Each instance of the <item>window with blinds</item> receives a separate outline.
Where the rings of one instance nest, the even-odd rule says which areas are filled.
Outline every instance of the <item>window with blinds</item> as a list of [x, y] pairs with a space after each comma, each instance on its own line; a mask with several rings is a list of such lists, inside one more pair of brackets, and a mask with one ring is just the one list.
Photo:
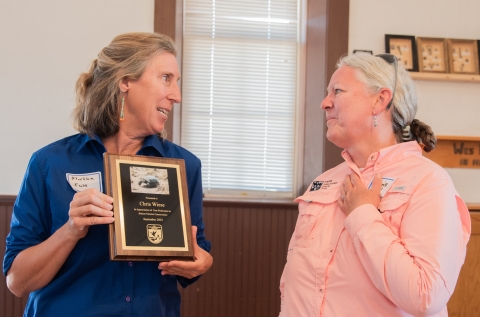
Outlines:
[[181, 144], [199, 157], [202, 162], [203, 185], [205, 197], [289, 198], [293, 197], [295, 144], [295, 121], [297, 94], [298, 42], [298, 0], [208, 0], [185, 0], [182, 63], [182, 93]]

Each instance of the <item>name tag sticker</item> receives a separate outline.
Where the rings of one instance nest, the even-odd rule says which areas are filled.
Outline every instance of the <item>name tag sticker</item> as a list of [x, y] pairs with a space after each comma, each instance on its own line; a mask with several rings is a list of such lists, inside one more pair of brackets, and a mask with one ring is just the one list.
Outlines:
[[86, 189], [91, 188], [95, 188], [102, 192], [103, 192], [102, 183], [102, 179], [101, 172], [92, 172], [94, 173], [79, 174], [75, 174], [67, 173], [66, 176], [68, 182], [71, 186], [76, 192], [80, 192]]
[[[380, 197], [383, 197], [393, 184], [395, 180], [396, 179], [391, 178], [387, 178], [385, 176], [382, 180], [382, 188], [380, 192]], [[369, 185], [368, 188], [369, 189], [372, 187], [373, 181], [374, 180], [372, 180]]]

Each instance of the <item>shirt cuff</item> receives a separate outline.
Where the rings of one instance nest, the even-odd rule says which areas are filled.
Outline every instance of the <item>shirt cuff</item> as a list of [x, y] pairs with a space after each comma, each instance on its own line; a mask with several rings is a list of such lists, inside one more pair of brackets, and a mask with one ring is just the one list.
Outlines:
[[375, 206], [371, 204], [364, 204], [354, 209], [346, 218], [344, 222], [344, 226], [353, 238], [363, 227], [374, 222], [374, 221], [379, 220], [383, 221], [383, 217]]

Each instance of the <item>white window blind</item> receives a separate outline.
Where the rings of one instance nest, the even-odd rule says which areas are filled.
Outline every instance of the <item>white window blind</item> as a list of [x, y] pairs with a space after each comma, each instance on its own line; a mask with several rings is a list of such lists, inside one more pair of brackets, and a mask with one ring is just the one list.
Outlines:
[[206, 197], [226, 196], [235, 197], [293, 197], [295, 138], [295, 115], [297, 87], [297, 41], [298, 27], [297, 0], [238, 0], [234, 1], [220, 0], [184, 0], [184, 24], [182, 62], [182, 95], [181, 144], [202, 159], [202, 170], [204, 193]]

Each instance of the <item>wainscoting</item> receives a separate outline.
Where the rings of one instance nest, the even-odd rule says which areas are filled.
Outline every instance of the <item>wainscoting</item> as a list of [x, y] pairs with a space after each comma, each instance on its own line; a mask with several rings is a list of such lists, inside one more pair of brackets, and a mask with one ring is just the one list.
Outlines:
[[214, 265], [198, 282], [182, 291], [182, 317], [211, 317], [216, 316], [241, 317], [248, 316], [255, 317], [278, 316], [280, 305], [279, 281], [284, 267], [289, 240], [294, 229], [298, 213], [296, 204], [279, 205], [263, 204], [242, 204], [206, 202], [204, 210], [207, 237], [212, 241], [212, 255], [214, 259]]
[[[6, 286], [6, 279], [2, 272], [0, 275], [0, 316], [9, 317], [21, 317], [28, 297], [20, 298], [13, 295]], [[0, 245], [2, 264], [5, 250], [6, 238], [10, 230], [10, 223], [15, 196], [0, 196]]]
[[448, 304], [449, 317], [471, 317], [480, 316], [480, 205], [469, 206], [469, 207], [472, 224], [472, 233], [467, 248], [467, 253], [465, 262], [463, 266], [454, 292]]
[[[204, 217], [207, 236], [212, 243], [213, 267], [196, 283], [181, 291], [182, 295], [182, 317], [278, 317], [280, 304], [279, 281], [285, 262], [288, 243], [294, 228], [298, 212], [295, 204], [204, 202]], [[467, 257], [454, 293], [448, 305], [450, 317], [463, 317], [480, 316], [480, 301], [478, 300], [480, 292], [480, 211], [480, 206], [473, 206], [471, 210], [472, 226], [472, 236], [468, 246]], [[0, 316], [11, 317], [21, 317], [27, 298], [16, 298], [6, 287], [3, 273], [0, 277]], [[5, 250], [5, 238], [8, 233], [14, 196], [0, 196], [0, 249]]]

